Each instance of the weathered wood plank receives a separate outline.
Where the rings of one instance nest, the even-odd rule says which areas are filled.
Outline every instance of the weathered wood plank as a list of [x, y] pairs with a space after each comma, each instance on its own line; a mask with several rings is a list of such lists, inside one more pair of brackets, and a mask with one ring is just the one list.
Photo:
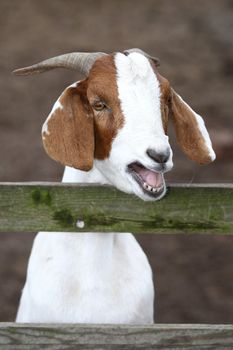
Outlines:
[[[79, 184], [43, 183], [0, 183], [0, 232], [28, 232], [41, 230], [46, 231], [71, 231], [86, 232], [90, 231], [103, 232], [113, 231], [118, 232], [153, 233], [200, 233], [233, 234], [233, 185], [172, 185], [165, 198], [157, 202], [144, 202], [135, 196], [123, 193], [109, 186], [103, 186]], [[79, 219], [79, 226], [84, 228], [76, 227]]]
[[0, 349], [8, 350], [29, 349], [52, 349], [56, 350], [65, 349], [125, 349], [129, 350], [140, 349], [188, 349], [192, 350], [207, 349], [233, 349], [233, 325], [213, 325], [157, 324], [149, 326], [106, 325], [81, 325], [67, 324], [63, 325], [35, 324], [30, 325], [26, 324], [2, 323], [0, 326]]

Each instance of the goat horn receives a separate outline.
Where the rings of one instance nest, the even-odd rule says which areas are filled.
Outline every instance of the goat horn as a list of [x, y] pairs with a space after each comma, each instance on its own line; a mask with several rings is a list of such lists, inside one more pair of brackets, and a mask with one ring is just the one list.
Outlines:
[[126, 50], [124, 52], [125, 55], [129, 55], [131, 53], [135, 52], [139, 53], [152, 60], [153, 60], [154, 64], [155, 62], [156, 67], [160, 66], [160, 61], [157, 57], [153, 57], [148, 54], [142, 50], [138, 48], [134, 48]]
[[76, 52], [72, 53], [65, 54], [48, 59], [41, 62], [37, 64], [30, 66], [14, 70], [12, 74], [21, 75], [28, 75], [40, 73], [56, 68], [66, 68], [70, 69], [77, 70], [87, 76], [96, 59], [105, 56], [106, 54], [101, 52], [93, 53], [83, 53]]

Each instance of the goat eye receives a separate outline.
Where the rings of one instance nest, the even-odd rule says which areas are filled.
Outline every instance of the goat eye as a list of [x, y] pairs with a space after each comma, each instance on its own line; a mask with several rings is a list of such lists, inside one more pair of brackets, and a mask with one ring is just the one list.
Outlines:
[[97, 101], [93, 104], [93, 108], [97, 111], [100, 111], [104, 109], [106, 107], [104, 103], [101, 101]]

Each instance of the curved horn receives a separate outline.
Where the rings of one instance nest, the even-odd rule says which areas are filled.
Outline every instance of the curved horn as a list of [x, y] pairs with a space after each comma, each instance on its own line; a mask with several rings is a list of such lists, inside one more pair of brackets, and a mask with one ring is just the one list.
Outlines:
[[101, 52], [93, 53], [84, 53], [74, 52], [72, 53], [65, 54], [58, 56], [54, 57], [43, 61], [37, 64], [23, 68], [17, 69], [13, 71], [13, 74], [20, 75], [28, 75], [40, 73], [56, 68], [66, 68], [70, 69], [77, 70], [87, 76], [90, 70], [96, 59], [97, 59], [107, 54]]
[[125, 50], [124, 53], [125, 55], [129, 55], [131, 53], [135, 52], [139, 53], [143, 55], [149, 59], [153, 60], [154, 64], [155, 62], [156, 67], [160, 66], [160, 60], [158, 58], [154, 57], [151, 56], [142, 50], [138, 48], [133, 48], [131, 49]]

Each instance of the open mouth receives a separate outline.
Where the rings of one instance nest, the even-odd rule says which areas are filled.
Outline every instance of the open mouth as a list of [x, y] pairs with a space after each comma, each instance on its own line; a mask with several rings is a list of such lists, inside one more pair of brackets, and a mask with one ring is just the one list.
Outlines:
[[128, 170], [131, 175], [136, 181], [140, 186], [144, 192], [150, 196], [155, 197], [153, 198], [158, 197], [164, 192], [165, 188], [165, 184], [164, 180], [163, 173], [154, 171], [147, 168], [138, 162], [135, 162], [128, 165]]

